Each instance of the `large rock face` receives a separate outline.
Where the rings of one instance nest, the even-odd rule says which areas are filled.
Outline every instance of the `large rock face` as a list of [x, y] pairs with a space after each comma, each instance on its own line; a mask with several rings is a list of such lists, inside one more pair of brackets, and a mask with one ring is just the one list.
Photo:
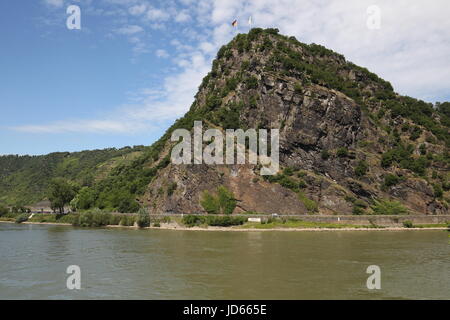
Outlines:
[[[448, 156], [448, 147], [423, 126], [407, 118], [394, 115], [395, 109], [413, 102], [393, 93], [391, 85], [364, 69], [347, 62], [342, 56], [319, 46], [308, 46], [270, 31], [253, 31], [248, 35], [240, 35], [220, 51], [211, 72], [204, 80], [193, 105], [183, 121], [189, 130], [194, 120], [204, 121], [204, 129], [253, 128], [280, 128], [280, 153], [281, 173], [275, 177], [264, 178], [259, 175], [259, 165], [169, 165], [160, 171], [150, 184], [141, 200], [154, 213], [170, 212], [179, 213], [204, 213], [200, 200], [205, 189], [213, 193], [220, 186], [228, 187], [237, 200], [236, 213], [247, 211], [288, 214], [371, 214], [373, 206], [382, 201], [398, 201], [412, 213], [431, 214], [448, 214], [446, 194], [437, 197], [433, 186], [446, 184], [448, 162], [434, 160], [435, 155]], [[382, 161], [383, 155], [408, 144], [412, 144], [410, 153], [385, 165]], [[167, 157], [173, 144], [167, 140], [159, 159]], [[413, 140], [411, 132], [417, 127], [421, 134]], [[395, 176], [395, 183], [387, 183], [388, 176]], [[418, 165], [426, 166], [423, 173]]]

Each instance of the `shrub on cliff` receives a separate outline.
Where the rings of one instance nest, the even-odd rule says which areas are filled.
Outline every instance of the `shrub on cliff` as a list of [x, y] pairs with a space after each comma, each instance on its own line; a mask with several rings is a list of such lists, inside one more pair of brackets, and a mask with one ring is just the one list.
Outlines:
[[381, 199], [383, 200], [376, 201], [372, 208], [375, 214], [382, 215], [397, 215], [408, 214], [408, 211], [400, 202], [396, 201], [391, 201], [385, 200]]
[[343, 157], [347, 157], [348, 155], [348, 149], [343, 147], [342, 147], [338, 149], [336, 153], [336, 156], [343, 158]]
[[232, 192], [221, 185], [217, 190], [217, 197], [211, 194], [205, 190], [202, 195], [200, 202], [201, 205], [207, 213], [212, 214], [232, 214], [236, 206], [236, 201]]
[[367, 172], [369, 168], [368, 169], [368, 165], [366, 161], [362, 160], [361, 162], [360, 160], [355, 168], [355, 174], [359, 177], [360, 177], [364, 176]]
[[392, 174], [387, 174], [384, 178], [384, 184], [387, 188], [388, 187], [398, 184], [400, 182], [400, 178], [396, 175]]
[[218, 214], [220, 209], [219, 204], [217, 198], [212, 195], [207, 191], [204, 191], [201, 198], [200, 203], [203, 208], [207, 213], [212, 214]]
[[236, 206], [237, 202], [232, 192], [225, 188], [225, 187], [222, 186], [218, 188], [218, 199], [220, 208], [222, 213], [225, 214], [232, 214]]

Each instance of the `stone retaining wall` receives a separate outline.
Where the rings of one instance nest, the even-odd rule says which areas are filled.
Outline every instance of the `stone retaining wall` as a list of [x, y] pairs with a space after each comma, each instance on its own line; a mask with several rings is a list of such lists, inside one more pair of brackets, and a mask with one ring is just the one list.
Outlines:
[[[450, 215], [374, 215], [363, 215], [359, 216], [353, 215], [340, 215], [342, 216], [334, 215], [330, 216], [326, 215], [278, 215], [278, 218], [293, 218], [305, 221], [315, 222], [330, 223], [352, 224], [357, 225], [369, 225], [373, 224], [383, 226], [402, 226], [404, 221], [410, 221], [414, 224], [437, 224], [450, 223]], [[256, 215], [232, 215], [235, 216], [241, 216], [251, 218], [260, 218], [264, 220], [270, 219], [271, 215]], [[152, 218], [175, 217], [181, 217], [184, 215], [178, 214], [166, 214], [164, 215], [151, 215]]]

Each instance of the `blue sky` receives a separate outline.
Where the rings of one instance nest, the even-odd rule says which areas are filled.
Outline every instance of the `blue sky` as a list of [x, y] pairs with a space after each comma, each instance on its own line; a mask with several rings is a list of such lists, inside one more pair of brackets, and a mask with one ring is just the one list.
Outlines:
[[[332, 1], [293, 0], [271, 1], [265, 0], [239, 1], [181, 0], [177, 1], [117, 0], [5, 0], [0, 2], [0, 111], [0, 154], [42, 154], [58, 151], [71, 151], [142, 144], [149, 145], [161, 136], [171, 123], [187, 111], [203, 76], [209, 71], [212, 59], [220, 46], [228, 42], [238, 32], [247, 32], [250, 27], [246, 21], [252, 16], [252, 27], [278, 27], [282, 33], [295, 36], [301, 41], [319, 43], [345, 55], [347, 59], [368, 68], [392, 83], [397, 92], [430, 101], [450, 101], [450, 7], [446, 0], [426, 1], [376, 1], [354, 0]], [[81, 30], [69, 30], [66, 26], [66, 9], [71, 3], [81, 7]], [[380, 8], [380, 29], [372, 30], [367, 27], [368, 7], [375, 4]], [[234, 30], [229, 23], [237, 18], [240, 26]]]

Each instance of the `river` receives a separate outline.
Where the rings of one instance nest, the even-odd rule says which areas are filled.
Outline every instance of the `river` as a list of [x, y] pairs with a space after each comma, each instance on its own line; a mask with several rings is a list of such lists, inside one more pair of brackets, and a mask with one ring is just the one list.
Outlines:
[[[0, 223], [0, 299], [450, 299], [450, 239], [447, 231], [346, 231], [296, 232], [226, 232], [114, 229], [84, 229], [65, 226], [14, 224]], [[81, 272], [81, 290], [70, 290], [66, 288], [67, 270], [68, 265], [79, 265]], [[369, 265], [378, 265], [381, 271], [381, 290], [369, 290], [366, 286], [367, 275], [366, 270]]]

